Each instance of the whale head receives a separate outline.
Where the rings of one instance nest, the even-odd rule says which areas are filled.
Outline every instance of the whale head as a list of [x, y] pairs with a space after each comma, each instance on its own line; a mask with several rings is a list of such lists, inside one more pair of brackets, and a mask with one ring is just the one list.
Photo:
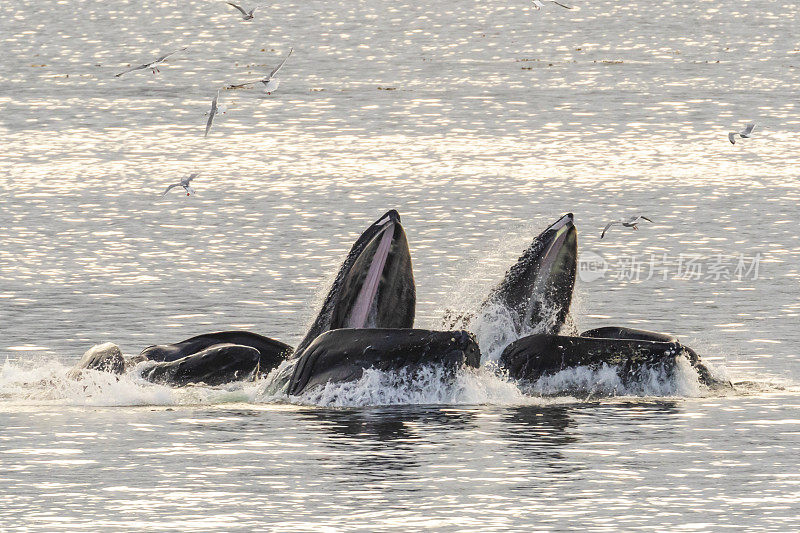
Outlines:
[[506, 274], [501, 283], [493, 290], [481, 306], [481, 311], [490, 306], [502, 306], [510, 313], [518, 334], [541, 333], [557, 333], [566, 319], [571, 302], [577, 268], [577, 232], [573, 223], [573, 213], [567, 213], [536, 237], [517, 262]]
[[321, 334], [332, 329], [349, 328], [412, 328], [414, 319], [416, 298], [410, 253], [406, 236], [397, 211], [390, 210], [379, 218], [357, 239], [344, 261], [327, 295], [319, 314], [306, 335], [297, 348], [298, 353]]

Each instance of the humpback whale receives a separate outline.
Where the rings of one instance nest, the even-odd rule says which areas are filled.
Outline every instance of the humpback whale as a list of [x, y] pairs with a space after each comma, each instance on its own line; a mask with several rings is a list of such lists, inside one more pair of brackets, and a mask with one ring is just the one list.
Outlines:
[[154, 365], [146, 368], [142, 372], [142, 377], [149, 381], [171, 385], [182, 386], [194, 383], [202, 383], [213, 386], [249, 378], [258, 370], [261, 354], [259, 350], [249, 346], [227, 343], [213, 345], [191, 355], [171, 361], [158, 362]]
[[567, 319], [571, 303], [577, 269], [577, 232], [573, 223], [573, 213], [567, 213], [537, 236], [505, 275], [499, 284], [494, 287], [478, 307], [477, 312], [454, 316], [448, 309], [443, 318], [444, 326], [452, 328], [458, 326], [467, 328], [500, 308], [509, 316], [514, 338], [531, 333], [557, 333]]
[[603, 365], [615, 366], [623, 383], [639, 380], [645, 371], [655, 368], [664, 370], [671, 375], [675, 368], [679, 358], [686, 358], [697, 372], [699, 381], [705, 385], [714, 388], [729, 385], [712, 376], [708, 369], [700, 360], [696, 353], [673, 338], [663, 334], [625, 328], [606, 327], [603, 336], [569, 336], [538, 334], [524, 337], [510, 344], [502, 353], [499, 363], [512, 377], [524, 381], [534, 381], [547, 374], [552, 374], [570, 367], [585, 366], [596, 369]]
[[273, 375], [267, 388], [269, 392], [296, 395], [308, 389], [330, 382], [344, 382], [358, 379], [366, 369], [393, 370], [436, 364], [451, 368], [467, 365], [477, 367], [480, 362], [480, 352], [473, 336], [465, 331], [451, 331], [441, 332], [413, 329], [416, 295], [408, 242], [398, 213], [392, 209], [366, 230], [354, 244], [338, 273], [317, 317], [306, 335], [284, 365]]
[[710, 387], [727, 386], [726, 382], [715, 379], [696, 353], [669, 335], [620, 327], [601, 327], [573, 336], [559, 334], [568, 316], [577, 270], [577, 232], [571, 213], [565, 215], [539, 235], [483, 303], [480, 310], [499, 305], [509, 311], [514, 320], [516, 339], [505, 347], [498, 361], [499, 367], [515, 380], [533, 381], [546, 374], [554, 373], [569, 367], [580, 366], [598, 367], [603, 364], [615, 365], [623, 380], [636, 379], [644, 369], [660, 366], [669, 371], [675, 368], [678, 357], [685, 357], [695, 369], [701, 382]]
[[94, 370], [112, 373], [117, 375], [123, 374], [126, 368], [126, 361], [119, 347], [112, 343], [108, 342], [102, 344], [96, 345], [86, 351], [80, 360], [68, 373], [68, 377], [72, 379], [78, 379], [82, 374], [82, 370]]
[[291, 346], [270, 338], [246, 331], [225, 331], [200, 335], [173, 344], [157, 345], [148, 346], [139, 354], [148, 360], [159, 362], [172, 362], [200, 352], [216, 345], [243, 346], [255, 349], [259, 354], [258, 365], [264, 369], [273, 369], [292, 352]]
[[518, 260], [507, 272], [500, 284], [492, 290], [479, 309], [479, 313], [491, 306], [501, 306], [511, 312], [515, 329], [518, 335], [526, 332], [549, 333], [557, 333], [566, 320], [571, 303], [577, 269], [577, 232], [573, 222], [574, 218], [572, 213], [568, 213], [538, 235]]
[[[344, 328], [412, 328], [414, 319], [416, 296], [408, 242], [397, 211], [389, 210], [364, 231], [355, 242], [340, 268], [317, 317], [298, 347], [300, 352], [320, 335], [330, 330]], [[144, 379], [175, 385], [201, 382], [212, 385], [244, 379], [257, 374], [267, 374], [293, 353], [291, 346], [270, 338], [246, 331], [225, 331], [195, 336], [177, 343], [149, 346], [136, 358], [124, 359], [118, 347], [109, 343], [92, 348], [71, 372], [70, 376], [79, 377], [81, 369], [94, 369], [121, 373], [140, 361], [152, 361], [156, 364], [141, 371]]]
[[147, 346], [139, 356], [140, 360], [154, 361], [156, 364], [143, 370], [142, 377], [150, 381], [180, 386], [192, 383], [204, 383], [208, 385], [217, 385], [231, 381], [247, 379], [260, 372], [267, 372], [274, 368], [292, 352], [291, 346], [270, 338], [246, 331], [224, 331], [196, 336], [173, 344]]

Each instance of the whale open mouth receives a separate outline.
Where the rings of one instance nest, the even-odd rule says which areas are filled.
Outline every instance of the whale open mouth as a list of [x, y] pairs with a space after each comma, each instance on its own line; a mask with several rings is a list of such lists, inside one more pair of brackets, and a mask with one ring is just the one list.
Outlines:
[[416, 299], [415, 288], [408, 242], [398, 212], [391, 210], [384, 214], [357, 239], [342, 265], [317, 318], [298, 347], [298, 352], [319, 335], [329, 330], [344, 328], [409, 328], [413, 326]]
[[379, 243], [357, 297], [345, 321], [345, 328], [359, 328], [374, 327], [374, 323], [369, 325], [368, 320], [374, 309], [380, 283], [389, 254], [394, 236], [395, 226], [394, 222], [387, 222], [379, 239]]
[[563, 322], [570, 306], [577, 266], [577, 233], [573, 224], [573, 217], [571, 213], [564, 216], [546, 230], [540, 237], [543, 242], [543, 246], [530, 295], [530, 299], [523, 322], [534, 327], [549, 329], [561, 325], [552, 322]]
[[563, 216], [534, 239], [532, 243], [506, 275], [502, 282], [492, 291], [481, 307], [487, 309], [498, 305], [508, 310], [513, 317], [517, 334], [528, 334], [532, 331], [544, 333], [556, 333], [564, 322], [569, 311], [577, 268], [577, 232], [573, 223], [573, 215], [570, 213]]
[[414, 285], [411, 270], [410, 254], [404, 230], [397, 216], [377, 222], [381, 225], [380, 230], [373, 236], [353, 263], [342, 284], [339, 299], [333, 313], [330, 329], [344, 328], [411, 327], [397, 324], [403, 320], [398, 320], [392, 315], [397, 315], [398, 308], [408, 307], [408, 298], [415, 296], [407, 290]]

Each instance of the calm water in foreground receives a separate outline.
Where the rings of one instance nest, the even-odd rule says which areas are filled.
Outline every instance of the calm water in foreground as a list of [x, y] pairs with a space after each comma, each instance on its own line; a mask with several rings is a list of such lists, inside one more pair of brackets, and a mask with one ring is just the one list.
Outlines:
[[[351, 530], [423, 529], [460, 530], [796, 530], [800, 511], [800, 327], [800, 241], [798, 236], [800, 95], [799, 4], [790, 1], [574, 2], [579, 11], [520, 2], [272, 2], [245, 23], [222, 1], [40, 1], [0, 5], [0, 134], [0, 530]], [[356, 236], [389, 207], [399, 209], [410, 241], [418, 292], [417, 326], [437, 328], [446, 309], [473, 310], [535, 235], [564, 212], [575, 212], [582, 257], [605, 262], [606, 272], [579, 280], [572, 312], [579, 328], [621, 325], [674, 333], [738, 388], [719, 395], [700, 388], [690, 372], [622, 388], [609, 371], [564, 373], [527, 394], [484, 370], [444, 381], [435, 370], [408, 380], [370, 372], [359, 382], [292, 399], [266, 396], [263, 382], [177, 389], [97, 375], [78, 383], [63, 377], [90, 345], [111, 340], [133, 355], [149, 344], [177, 341], [204, 332], [241, 327], [294, 344], [302, 337], [338, 264]], [[218, 117], [208, 138], [202, 137], [210, 101], [221, 84], [263, 76], [292, 47], [278, 92], [222, 91], [227, 113]], [[171, 59], [156, 76], [144, 70], [117, 78], [113, 74], [183, 45], [190, 50]], [[656, 222], [635, 232], [618, 228], [598, 239], [607, 220], [641, 212]], [[194, 171], [197, 196], [159, 195], [168, 184]], [[751, 120], [758, 124], [754, 137], [731, 146], [726, 135]]]

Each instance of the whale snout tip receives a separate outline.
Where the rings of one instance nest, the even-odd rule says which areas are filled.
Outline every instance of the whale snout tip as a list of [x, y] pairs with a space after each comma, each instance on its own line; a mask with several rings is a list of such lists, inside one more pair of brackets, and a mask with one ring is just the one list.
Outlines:
[[563, 228], [574, 228], [574, 217], [573, 213], [567, 213], [557, 220], [549, 229], [555, 230], [559, 230]]
[[401, 219], [399, 214], [397, 210], [393, 209], [390, 209], [386, 214], [387, 217], [393, 222], [400, 223]]
[[400, 215], [395, 209], [390, 210], [381, 217], [376, 224], [377, 225], [381, 226], [385, 225], [389, 223], [401, 223]]

